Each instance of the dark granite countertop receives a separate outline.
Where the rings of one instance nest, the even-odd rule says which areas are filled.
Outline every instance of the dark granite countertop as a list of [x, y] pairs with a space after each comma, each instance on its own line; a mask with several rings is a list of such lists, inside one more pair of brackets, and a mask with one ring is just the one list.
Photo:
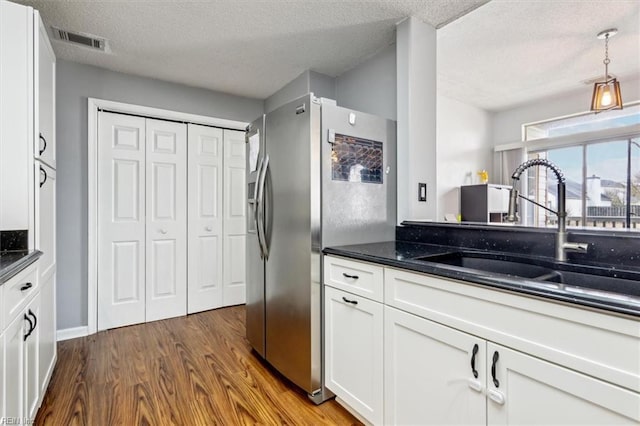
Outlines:
[[42, 254], [42, 252], [35, 250], [28, 251], [24, 250], [25, 251], [13, 251], [0, 253], [0, 285], [2, 285], [37, 260]]
[[[436, 275], [486, 286], [570, 303], [640, 317], [640, 268], [628, 267], [618, 265], [609, 267], [589, 265], [579, 265], [567, 262], [557, 262], [551, 257], [511, 254], [453, 246], [400, 241], [385, 242], [333, 247], [323, 249], [324, 254], [336, 255], [364, 261], [372, 262], [403, 269]], [[601, 277], [602, 285], [598, 285], [599, 289], [590, 289], [568, 286], [564, 287], [544, 282], [507, 275], [485, 272], [473, 269], [439, 263], [415, 260], [420, 257], [461, 251], [482, 253], [484, 257], [506, 258], [561, 271], [592, 274]], [[606, 287], [607, 277], [613, 277], [619, 281], [614, 292]]]

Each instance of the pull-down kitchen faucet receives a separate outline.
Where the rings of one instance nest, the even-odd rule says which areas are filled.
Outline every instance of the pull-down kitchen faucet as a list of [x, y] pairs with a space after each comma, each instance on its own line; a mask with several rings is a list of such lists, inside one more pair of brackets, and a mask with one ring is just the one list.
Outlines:
[[[567, 241], [566, 220], [567, 213], [566, 210], [565, 179], [560, 169], [551, 162], [545, 159], [533, 159], [523, 163], [516, 169], [512, 175], [512, 186], [510, 193], [507, 221], [512, 222], [517, 221], [516, 208], [517, 198], [519, 197], [532, 203], [548, 211], [557, 215], [558, 221], [558, 230], [556, 236], [556, 260], [561, 261], [566, 261], [566, 254], [568, 251], [586, 253], [589, 245], [585, 243], [575, 243]], [[524, 171], [534, 166], [543, 166], [548, 168], [553, 171], [558, 182], [557, 189], [557, 194], [558, 210], [554, 211], [535, 201], [518, 194], [516, 187], [517, 182]]]

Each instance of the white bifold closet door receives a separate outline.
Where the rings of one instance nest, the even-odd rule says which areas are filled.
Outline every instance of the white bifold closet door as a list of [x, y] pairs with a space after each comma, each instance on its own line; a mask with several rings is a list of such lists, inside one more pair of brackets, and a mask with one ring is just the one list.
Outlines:
[[188, 313], [194, 313], [223, 306], [223, 217], [222, 213], [223, 195], [223, 129], [205, 126], [188, 124], [188, 160], [189, 164], [188, 179], [188, 208], [189, 214], [188, 223], [189, 245], [188, 268]]
[[246, 150], [245, 141], [245, 132], [224, 129], [224, 198], [223, 202], [224, 210], [224, 270], [223, 301], [225, 306], [241, 304], [245, 303], [246, 297], [246, 214], [246, 197], [245, 154]]
[[159, 120], [146, 119], [146, 307], [146, 321], [151, 321], [185, 315], [187, 311], [187, 154], [187, 129], [185, 124]]
[[98, 128], [98, 326], [99, 330], [177, 316], [186, 314], [187, 209], [186, 202], [186, 125], [119, 114], [99, 112]]
[[98, 126], [98, 324], [98, 330], [145, 322], [145, 227], [146, 219], [145, 206], [145, 163], [146, 131], [144, 118], [100, 112]]

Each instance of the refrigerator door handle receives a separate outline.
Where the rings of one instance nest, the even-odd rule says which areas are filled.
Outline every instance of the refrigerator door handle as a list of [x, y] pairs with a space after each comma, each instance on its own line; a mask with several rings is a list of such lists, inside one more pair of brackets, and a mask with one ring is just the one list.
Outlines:
[[[258, 224], [258, 202], [257, 197], [262, 168], [264, 160], [265, 159], [261, 158], [256, 171], [256, 176], [257, 176], [253, 191], [252, 197], [249, 201], [249, 203], [253, 213], [253, 217], [255, 224], [256, 233], [259, 233]], [[263, 258], [262, 247], [260, 242], [260, 254]]]
[[262, 253], [264, 258], [268, 260], [269, 252], [265, 235], [265, 226], [264, 222], [265, 218], [264, 212], [264, 208], [262, 208], [264, 197], [264, 190], [269, 163], [269, 155], [267, 154], [264, 160], [262, 168], [262, 174], [259, 179], [258, 191], [256, 201], [256, 205], [258, 206], [257, 223], [257, 231]]

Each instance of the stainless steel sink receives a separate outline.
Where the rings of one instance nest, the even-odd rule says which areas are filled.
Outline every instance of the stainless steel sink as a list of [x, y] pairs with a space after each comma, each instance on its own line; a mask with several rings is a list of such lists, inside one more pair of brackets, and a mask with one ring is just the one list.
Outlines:
[[543, 266], [531, 264], [514, 256], [491, 253], [456, 251], [415, 258], [412, 260], [430, 262], [464, 268], [483, 273], [500, 274], [524, 279], [521, 284], [526, 287], [544, 289], [563, 294], [570, 297], [583, 296], [610, 302], [619, 302], [640, 306], [640, 281], [618, 277], [618, 273], [614, 270], [600, 270], [594, 273], [586, 272], [577, 272], [578, 266], [573, 264], [569, 266], [550, 262], [548, 266]]
[[[640, 297], [640, 282], [613, 276], [608, 276], [568, 271], [554, 271], [547, 275], [538, 277], [537, 280], [545, 281], [551, 283], [557, 283], [559, 287], [569, 292], [580, 293], [585, 293], [588, 291], [590, 295], [594, 292], [616, 293], [629, 296]], [[610, 273], [615, 275], [615, 270]]]
[[517, 261], [505, 259], [501, 259], [494, 256], [482, 253], [464, 252], [451, 252], [442, 254], [427, 256], [416, 258], [414, 260], [438, 263], [477, 270], [485, 272], [515, 276], [525, 278], [534, 279], [541, 276], [545, 276], [553, 273], [554, 271], [548, 268]]

